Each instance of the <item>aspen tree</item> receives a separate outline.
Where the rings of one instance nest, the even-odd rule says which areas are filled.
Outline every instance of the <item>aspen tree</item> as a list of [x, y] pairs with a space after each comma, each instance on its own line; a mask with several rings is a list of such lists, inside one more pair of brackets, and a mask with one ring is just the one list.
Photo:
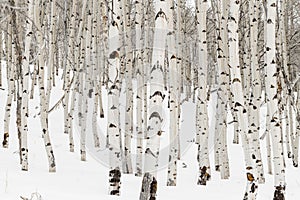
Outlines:
[[136, 48], [135, 54], [136, 66], [137, 91], [136, 98], [137, 103], [136, 110], [136, 117], [137, 121], [136, 132], [136, 140], [137, 144], [136, 157], [136, 170], [135, 176], [142, 176], [142, 172], [143, 166], [142, 164], [143, 160], [143, 140], [144, 136], [143, 121], [145, 120], [143, 114], [144, 92], [146, 89], [144, 86], [144, 65], [143, 67], [144, 62], [143, 55], [144, 51], [143, 46], [145, 44], [144, 40], [145, 30], [144, 23], [142, 22], [143, 18], [143, 6], [146, 2], [142, 0], [135, 1], [135, 7], [136, 11], [135, 18], [135, 26], [136, 36], [135, 34]]
[[298, 108], [297, 111], [296, 117], [297, 121], [296, 126], [296, 131], [293, 138], [292, 137], [293, 141], [293, 165], [294, 167], [298, 167], [299, 153], [299, 143], [300, 127], [300, 121], [299, 123], [300, 115], [300, 110], [299, 112], [300, 104], [300, 92], [298, 88], [297, 96], [296, 107]]
[[227, 125], [227, 105], [229, 101], [228, 97], [229, 73], [226, 67], [228, 63], [227, 36], [227, 30], [226, 23], [227, 25], [228, 7], [228, 1], [217, 1], [215, 14], [216, 16], [217, 30], [216, 28], [217, 52], [218, 80], [218, 84], [217, 95], [218, 93], [217, 106], [216, 120], [215, 129], [214, 143], [215, 153], [215, 168], [217, 171], [221, 171], [221, 177], [225, 179], [229, 177], [229, 165], [227, 153], [227, 143], [226, 139]]
[[116, 0], [108, 1], [109, 11], [109, 33], [108, 66], [108, 106], [107, 104], [108, 112], [108, 125], [107, 127], [109, 143], [109, 164], [110, 168], [109, 175], [109, 185], [110, 183], [109, 192], [110, 195], [120, 195], [121, 175], [121, 158], [120, 136], [119, 121], [119, 100], [120, 82], [119, 78], [120, 74], [120, 51], [119, 53], [120, 43], [119, 30], [121, 26], [120, 21], [120, 2]]
[[12, 60], [12, 30], [11, 17], [8, 18], [8, 23], [7, 28], [8, 26], [7, 32], [8, 30], [5, 43], [6, 55], [6, 60], [8, 79], [8, 94], [6, 102], [5, 110], [4, 123], [4, 135], [3, 139], [2, 144], [4, 148], [8, 148], [9, 144], [9, 128], [11, 112], [11, 107], [14, 93], [16, 92], [14, 89], [14, 81], [15, 65], [13, 65]]
[[130, 22], [131, 22], [130, 12], [130, 8], [131, 4], [129, 0], [122, 0], [122, 7], [124, 19], [124, 27], [125, 47], [125, 61], [124, 59], [125, 65], [125, 74], [126, 92], [125, 125], [124, 151], [124, 173], [129, 174], [133, 173], [132, 165], [131, 144], [132, 137], [133, 131], [133, 92], [132, 79], [133, 57], [131, 38], [131, 26]]
[[250, 14], [249, 18], [250, 26], [250, 56], [251, 60], [250, 64], [251, 70], [250, 76], [251, 74], [251, 91], [250, 100], [248, 105], [249, 111], [249, 131], [251, 131], [253, 135], [253, 141], [253, 148], [254, 146], [253, 152], [256, 158], [255, 164], [256, 164], [258, 183], [265, 183], [264, 172], [261, 155], [260, 148], [259, 136], [260, 124], [260, 111], [261, 95], [261, 91], [260, 70], [258, 60], [258, 12], [259, 2], [256, 0], [249, 0], [249, 10]]
[[[82, 69], [81, 75], [82, 77], [82, 81], [80, 82], [82, 89], [83, 87], [82, 94], [82, 104], [83, 102], [82, 116], [81, 114], [82, 119], [80, 141], [80, 146], [81, 160], [84, 161], [86, 160], [86, 141], [87, 129], [88, 117], [88, 113], [92, 113], [92, 110], [90, 104], [89, 106], [89, 101], [92, 96], [91, 79], [93, 72], [92, 74], [91, 59], [91, 34], [92, 22], [91, 3], [87, 2], [86, 8], [86, 12], [83, 15], [83, 25], [82, 35], [85, 35], [85, 38], [81, 37], [84, 41], [82, 44], [80, 69]], [[88, 16], [84, 17], [86, 14]]]
[[229, 31], [229, 65], [231, 77], [231, 91], [233, 98], [234, 113], [236, 111], [239, 125], [241, 129], [242, 143], [244, 151], [244, 156], [246, 168], [247, 182], [246, 193], [245, 191], [244, 199], [256, 199], [257, 189], [255, 169], [253, 164], [256, 158], [253, 149], [253, 143], [252, 145], [253, 137], [253, 133], [249, 132], [248, 115], [247, 106], [246, 108], [243, 92], [240, 64], [239, 62], [238, 33], [239, 15], [240, 1], [230, 0], [230, 9], [228, 29]]
[[164, 90], [163, 85], [164, 74], [163, 67], [165, 55], [165, 50], [167, 33], [168, 23], [168, 17], [171, 11], [169, 11], [170, 7], [171, 7], [170, 2], [163, 1], [155, 2], [155, 25], [153, 45], [152, 59], [150, 71], [150, 90], [148, 126], [147, 141], [145, 152], [145, 173], [143, 179], [142, 187], [140, 195], [140, 200], [152, 200], [156, 199], [157, 183], [157, 176], [156, 172], [158, 165], [158, 160], [160, 144], [160, 137], [162, 133], [161, 127], [163, 119], [162, 112], [162, 103], [164, 99], [165, 95], [163, 93]]
[[[70, 20], [69, 26], [68, 41], [68, 46], [67, 51], [66, 53], [68, 57], [65, 69], [64, 70], [64, 94], [63, 106], [64, 110], [64, 133], [67, 134], [73, 134], [71, 133], [70, 133], [72, 116], [70, 114], [69, 109], [69, 105], [70, 99], [69, 101], [70, 93], [70, 88], [66, 87], [70, 84], [71, 77], [70, 79], [70, 75], [72, 67], [75, 63], [75, 59], [77, 59], [75, 56], [74, 52], [75, 44], [75, 35], [76, 27], [75, 22], [76, 24], [76, 19], [75, 19], [77, 14], [76, 9], [77, 11], [78, 2], [73, 0], [72, 4]], [[72, 146], [74, 146], [72, 141], [69, 141], [70, 151], [74, 151]]]
[[287, 35], [286, 25], [287, 15], [286, 11], [287, 7], [286, 0], [282, 0], [280, 1], [279, 26], [281, 34], [281, 45], [280, 43], [282, 54], [282, 69], [286, 75], [285, 86], [286, 84], [287, 89], [282, 91], [285, 93], [283, 95], [284, 101], [287, 106], [284, 110], [284, 114], [286, 123], [285, 138], [286, 142], [286, 146], [288, 158], [292, 158], [292, 154], [290, 136], [293, 127], [291, 127], [292, 123], [293, 116], [289, 114], [291, 113], [289, 111], [291, 108], [291, 98], [291, 94], [289, 94], [291, 90], [291, 88], [287, 87], [288, 81], [290, 81], [290, 76], [291, 76], [288, 72], [288, 58], [287, 53], [288, 55], [287, 48], [287, 40], [286, 33]]
[[198, 60], [198, 82], [199, 84], [197, 102], [197, 120], [196, 124], [197, 128], [197, 137], [196, 141], [198, 145], [198, 155], [197, 155], [199, 166], [198, 184], [206, 185], [206, 181], [210, 179], [211, 174], [210, 169], [209, 157], [208, 142], [209, 133], [208, 132], [209, 129], [208, 124], [207, 101], [207, 65], [208, 60], [207, 49], [206, 24], [208, 2], [205, 0], [198, 0], [194, 3], [196, 4], [198, 39], [198, 51], [199, 55]]
[[[41, 49], [39, 54], [38, 55], [38, 67], [39, 71], [38, 78], [39, 87], [40, 99], [41, 124], [43, 135], [44, 142], [49, 164], [49, 172], [54, 172], [56, 171], [56, 167], [55, 160], [52, 147], [50, 140], [48, 121], [48, 119], [49, 101], [47, 104], [47, 97], [45, 91], [45, 79], [44, 75], [45, 61], [43, 55], [44, 49]], [[43, 13], [40, 8], [40, 4], [35, 4], [34, 7], [34, 21], [36, 26], [39, 30], [37, 33], [37, 37], [38, 43], [42, 48], [44, 41], [42, 33], [42, 30], [44, 22], [40, 20], [42, 19], [41, 14]]]
[[274, 200], [284, 200], [285, 184], [285, 172], [283, 160], [282, 138], [281, 139], [280, 129], [279, 114], [277, 94], [277, 77], [276, 52], [275, 34], [276, 32], [276, 12], [277, 4], [276, 0], [267, 0], [267, 11], [266, 15], [267, 17], [266, 28], [267, 32], [266, 43], [266, 62], [267, 66], [266, 83], [266, 90], [268, 105], [267, 103], [270, 116], [270, 130], [272, 145], [273, 154], [274, 176], [274, 183], [275, 189], [274, 196]]
[[92, 17], [91, 38], [92, 36], [91, 43], [91, 72], [90, 76], [92, 76], [91, 85], [93, 91], [93, 95], [91, 99], [94, 101], [93, 107], [92, 122], [92, 127], [94, 143], [95, 148], [100, 147], [100, 142], [98, 134], [97, 119], [98, 114], [99, 102], [100, 98], [102, 101], [101, 88], [101, 77], [102, 69], [99, 65], [99, 61], [97, 55], [97, 39], [98, 35], [97, 26], [99, 25], [99, 21], [97, 16], [99, 15], [98, 9], [99, 5], [99, 1], [93, 1], [91, 7], [92, 5]]
[[166, 52], [168, 58], [167, 63], [168, 61], [168, 74], [169, 82], [168, 80], [169, 96], [170, 117], [169, 140], [169, 156], [168, 169], [167, 186], [176, 186], [177, 180], [177, 171], [178, 147], [178, 128], [177, 117], [178, 119], [179, 104], [177, 96], [177, 91], [179, 90], [178, 77], [177, 63], [176, 54], [178, 52], [174, 51], [176, 47], [174, 24], [173, 21], [175, 7], [173, 2], [173, 6], [169, 9], [171, 9], [168, 26], [167, 42], [168, 52]]
[[[101, 0], [99, 4], [100, 4], [100, 8], [101, 20], [98, 20], [102, 22], [101, 23], [99, 27], [100, 29], [100, 34], [101, 32], [99, 39], [102, 41], [99, 41], [99, 42], [103, 48], [100, 48], [99, 45], [97, 45], [100, 58], [100, 67], [102, 68], [100, 76], [102, 76], [100, 78], [102, 85], [103, 86], [105, 82], [105, 76], [107, 75], [106, 70], [108, 70], [107, 64], [108, 46], [108, 14], [106, 2], [107, 1]], [[102, 100], [102, 95], [99, 95], [100, 117], [100, 118], [104, 118], [104, 112]], [[102, 92], [102, 87], [100, 87], [100, 92]]]
[[27, 142], [28, 128], [27, 119], [29, 115], [28, 114], [29, 89], [29, 85], [30, 65], [29, 67], [30, 61], [30, 50], [33, 32], [32, 31], [32, 27], [33, 25], [31, 20], [28, 20], [33, 18], [34, 14], [33, 5], [34, 4], [33, 0], [29, 0], [31, 1], [28, 1], [28, 5], [27, 11], [29, 19], [26, 20], [26, 29], [25, 44], [24, 55], [22, 63], [23, 67], [22, 68], [22, 77], [23, 81], [22, 84], [22, 88], [21, 119], [21, 124], [22, 128], [21, 135], [21, 162], [22, 170], [28, 171], [28, 151]]
[[20, 21], [16, 12], [13, 8], [15, 6], [15, 2], [14, 0], [10, 0], [9, 3], [12, 8], [10, 8], [11, 14], [11, 19], [9, 22], [12, 27], [12, 51], [11, 55], [12, 59], [11, 58], [12, 64], [15, 64], [14, 78], [16, 81], [16, 91], [14, 97], [15, 98], [17, 102], [16, 117], [16, 121], [19, 144], [19, 149], [20, 163], [22, 166], [22, 170], [28, 170], [28, 159], [27, 161], [28, 149], [24, 148], [24, 144], [27, 144], [27, 142], [22, 140], [24, 136], [22, 129], [23, 129], [22, 120], [22, 115], [21, 111], [22, 107], [22, 81], [21, 76], [22, 78], [22, 57], [23, 57], [22, 53], [22, 49], [20, 45], [21, 36], [20, 31], [17, 26]]

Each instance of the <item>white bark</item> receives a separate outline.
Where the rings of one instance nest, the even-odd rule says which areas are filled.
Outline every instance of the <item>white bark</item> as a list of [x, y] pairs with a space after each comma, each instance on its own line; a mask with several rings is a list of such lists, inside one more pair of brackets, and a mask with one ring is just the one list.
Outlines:
[[133, 59], [132, 55], [133, 55], [132, 49], [131, 38], [131, 29], [130, 22], [131, 24], [130, 9], [130, 1], [128, 0], [123, 0], [122, 3], [122, 7], [124, 19], [124, 23], [125, 51], [125, 71], [126, 93], [126, 99], [125, 128], [124, 161], [124, 168], [123, 166], [124, 173], [129, 174], [133, 173], [132, 165], [131, 144], [132, 137], [133, 133], [133, 94], [132, 77]]
[[142, 188], [147, 187], [148, 189], [142, 190], [140, 196], [140, 200], [147, 200], [151, 199], [155, 200], [156, 196], [157, 184], [157, 177], [156, 172], [158, 165], [158, 160], [160, 144], [160, 136], [162, 133], [161, 127], [163, 119], [162, 110], [162, 103], [164, 99], [165, 95], [163, 94], [164, 88], [164, 80], [163, 67], [165, 55], [166, 38], [167, 36], [168, 21], [170, 2], [163, 1], [159, 1], [155, 3], [155, 26], [152, 58], [150, 74], [150, 88], [149, 111], [147, 141], [145, 153], [145, 172], [144, 179], [150, 176], [151, 182], [149, 186], [142, 185]]
[[135, 18], [135, 23], [136, 39], [135, 37], [136, 45], [136, 56], [135, 54], [136, 66], [137, 91], [136, 98], [137, 103], [136, 110], [136, 118], [137, 122], [136, 131], [137, 135], [136, 136], [137, 147], [136, 154], [136, 171], [135, 175], [138, 176], [142, 176], [143, 163], [143, 142], [144, 136], [143, 121], [145, 120], [143, 114], [144, 92], [146, 89], [144, 86], [144, 81], [143, 50], [144, 52], [143, 45], [145, 44], [143, 41], [143, 37], [145, 33], [141, 32], [146, 30], [145, 29], [143, 21], [143, 6], [145, 2], [144, 0], [140, 0], [135, 2], [136, 13]]
[[[6, 51], [6, 60], [7, 70], [8, 90], [8, 94], [5, 108], [4, 125], [4, 136], [2, 144], [4, 148], [8, 148], [9, 142], [9, 128], [11, 112], [11, 108], [13, 96], [15, 92], [14, 89], [14, 78], [15, 68], [13, 64], [12, 63], [12, 27], [11, 23], [8, 23], [8, 31], [6, 41], [6, 47], [5, 45]], [[11, 21], [11, 19], [9, 16], [8, 20]]]
[[[74, 151], [73, 148], [74, 145], [72, 141], [72, 136], [70, 136], [71, 128], [71, 123], [72, 117], [69, 111], [69, 104], [70, 98], [69, 100], [70, 94], [70, 89], [68, 86], [70, 83], [70, 76], [72, 65], [75, 65], [75, 59], [76, 59], [74, 50], [75, 46], [75, 34], [76, 26], [75, 28], [76, 16], [76, 11], [78, 2], [74, 1], [73, 0], [72, 6], [69, 29], [68, 42], [68, 48], [67, 53], [66, 51], [68, 57], [66, 65], [66, 67], [64, 70], [64, 75], [65, 73], [64, 80], [64, 98], [63, 102], [64, 114], [64, 132], [65, 134], [69, 134], [69, 139], [71, 139], [69, 142], [71, 152]], [[72, 98], [71, 101], [73, 101]]]
[[108, 64], [109, 62], [108, 69], [108, 124], [107, 128], [108, 133], [109, 145], [109, 164], [110, 168], [109, 175], [109, 183], [110, 181], [109, 194], [112, 195], [120, 195], [120, 191], [121, 165], [121, 152], [120, 141], [119, 116], [119, 98], [120, 82], [119, 78], [120, 68], [120, 54], [119, 50], [120, 46], [119, 28], [121, 27], [119, 18], [120, 16], [120, 4], [117, 0], [113, 0], [108, 3], [110, 14], [110, 18], [109, 35]]
[[100, 23], [97, 16], [99, 15], [98, 9], [99, 5], [99, 1], [93, 1], [92, 5], [92, 25], [91, 30], [92, 28], [91, 35], [92, 39], [91, 40], [91, 68], [92, 74], [89, 75], [92, 76], [91, 85], [92, 88], [93, 86], [93, 94], [92, 98], [94, 102], [93, 108], [92, 121], [92, 128], [94, 141], [94, 145], [96, 148], [100, 147], [100, 141], [99, 139], [97, 122], [98, 112], [99, 100], [102, 99], [101, 92], [101, 84], [100, 79], [101, 81], [102, 66], [99, 66], [99, 61], [97, 58], [97, 42], [98, 34], [97, 27]]
[[229, 83], [229, 73], [227, 68], [228, 64], [228, 60], [227, 33], [228, 33], [226, 25], [227, 25], [228, 11], [228, 1], [218, 1], [217, 8], [216, 13], [215, 11], [217, 22], [217, 54], [218, 78], [218, 88], [217, 92], [218, 96], [217, 103], [217, 109], [216, 118], [214, 142], [215, 148], [215, 168], [217, 171], [221, 171], [221, 178], [225, 179], [229, 178], [229, 164], [227, 152], [227, 143], [226, 139], [227, 129], [227, 105], [229, 101], [228, 87]]
[[[26, 20], [26, 30], [25, 43], [25, 47], [23, 61], [22, 75], [23, 79], [22, 86], [22, 90], [21, 123], [22, 128], [21, 135], [21, 162], [22, 170], [28, 171], [28, 153], [27, 140], [28, 128], [27, 119], [29, 115], [28, 114], [29, 89], [29, 82], [30, 68], [29, 64], [30, 56], [30, 50], [32, 38], [32, 28], [33, 24], [31, 20]], [[28, 1], [28, 13], [29, 19], [33, 19], [34, 14], [34, 10], [33, 6], [34, 4], [33, 0], [29, 0], [31, 1]]]
[[177, 121], [179, 108], [178, 108], [180, 103], [177, 97], [177, 92], [179, 89], [179, 85], [177, 81], [178, 80], [178, 76], [176, 52], [175, 50], [176, 48], [175, 33], [173, 20], [174, 12], [174, 6], [172, 6], [172, 10], [170, 7], [170, 17], [167, 19], [171, 22], [168, 25], [168, 33], [167, 40], [168, 52], [167, 52], [169, 68], [168, 69], [168, 73], [169, 79], [168, 83], [169, 93], [170, 120], [169, 137], [169, 158], [168, 169], [167, 186], [176, 186], [177, 180], [177, 171], [178, 147], [178, 125]]
[[263, 165], [262, 160], [260, 148], [259, 136], [260, 124], [260, 113], [261, 95], [261, 91], [260, 70], [258, 60], [258, 12], [259, 2], [256, 0], [250, 0], [249, 3], [250, 18], [249, 16], [250, 24], [250, 56], [251, 60], [250, 64], [251, 70], [251, 89], [252, 87], [251, 95], [249, 99], [249, 129], [253, 135], [253, 140], [252, 140], [254, 149], [253, 148], [253, 153], [256, 159], [255, 164], [256, 165], [258, 182], [263, 183], [265, 182]]
[[[48, 126], [48, 119], [49, 101], [47, 104], [47, 97], [45, 93], [45, 80], [44, 75], [45, 61], [43, 55], [43, 53], [44, 49], [41, 49], [38, 55], [38, 65], [39, 69], [38, 80], [39, 85], [40, 101], [40, 102], [41, 124], [45, 146], [49, 164], [49, 172], [55, 172], [56, 170], [55, 160], [52, 147], [51, 145]], [[37, 40], [41, 47], [44, 45], [44, 41], [42, 31], [41, 33], [42, 27], [42, 25], [40, 13], [39, 4], [35, 4], [34, 12], [35, 16], [35, 24], [39, 30], [37, 34]]]
[[234, 110], [237, 114], [237, 118], [239, 125], [241, 129], [242, 143], [244, 151], [244, 156], [246, 167], [247, 181], [247, 185], [244, 197], [244, 199], [256, 199], [257, 190], [256, 177], [254, 166], [254, 162], [256, 158], [253, 150], [254, 148], [252, 143], [253, 139], [253, 133], [249, 132], [248, 121], [248, 114], [247, 109], [244, 102], [245, 102], [243, 92], [240, 64], [239, 61], [238, 33], [239, 15], [240, 1], [230, 0], [230, 9], [228, 29], [229, 31], [229, 65], [231, 77], [231, 90], [233, 97], [233, 102]]
[[293, 165], [294, 167], [298, 167], [299, 157], [299, 143], [300, 127], [300, 114], [299, 110], [300, 106], [300, 90], [298, 89], [297, 95], [297, 99], [296, 106], [298, 109], [296, 116], [296, 122], [297, 120], [296, 126], [296, 130], [293, 139]]
[[197, 21], [198, 41], [198, 51], [199, 55], [198, 62], [198, 81], [199, 85], [198, 89], [197, 106], [197, 114], [196, 112], [197, 120], [196, 124], [197, 128], [197, 137], [196, 141], [198, 145], [198, 159], [199, 167], [198, 184], [206, 185], [206, 181], [210, 179], [211, 174], [210, 170], [209, 153], [208, 145], [209, 129], [208, 124], [207, 101], [207, 67], [208, 63], [206, 29], [206, 22], [207, 14], [208, 2], [204, 0], [196, 0]]
[[268, 103], [268, 108], [270, 112], [270, 131], [272, 143], [273, 156], [274, 172], [274, 184], [275, 188], [274, 199], [279, 200], [284, 199], [285, 183], [285, 172], [283, 160], [282, 138], [281, 137], [280, 128], [279, 115], [278, 100], [276, 96], [277, 92], [277, 76], [276, 53], [275, 33], [276, 29], [275, 27], [276, 23], [276, 10], [277, 6], [276, 4], [276, 0], [267, 0], [267, 22], [266, 52], [266, 62], [267, 66], [266, 87], [266, 91]]

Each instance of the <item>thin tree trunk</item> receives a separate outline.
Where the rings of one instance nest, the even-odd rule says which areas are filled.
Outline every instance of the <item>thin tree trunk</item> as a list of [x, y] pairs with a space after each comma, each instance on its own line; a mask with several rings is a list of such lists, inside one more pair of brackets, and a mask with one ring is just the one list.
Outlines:
[[113, 0], [108, 3], [110, 15], [109, 37], [108, 64], [109, 62], [108, 71], [108, 110], [108, 127], [109, 151], [109, 164], [110, 168], [109, 175], [109, 184], [110, 182], [109, 193], [111, 195], [120, 195], [121, 177], [121, 152], [120, 141], [119, 116], [119, 100], [120, 82], [119, 78], [120, 74], [120, 53], [119, 51], [120, 45], [119, 28], [121, 27], [120, 22], [120, 4], [117, 0]]
[[238, 33], [239, 15], [240, 1], [230, 0], [230, 11], [228, 28], [229, 32], [229, 50], [230, 54], [229, 65], [231, 77], [231, 90], [233, 97], [234, 112], [236, 112], [239, 125], [241, 129], [242, 143], [244, 151], [244, 156], [246, 167], [247, 181], [247, 185], [244, 197], [245, 200], [256, 199], [257, 190], [256, 177], [254, 173], [256, 172], [254, 166], [255, 160], [256, 158], [253, 151], [254, 148], [252, 143], [253, 139], [253, 133], [249, 132], [248, 121], [248, 112], [246, 107], [244, 103], [245, 101], [244, 99], [241, 75], [239, 59], [239, 53], [238, 40], [239, 42]]
[[196, 141], [198, 145], [198, 154], [197, 158], [198, 158], [199, 167], [198, 184], [202, 185], [206, 185], [206, 181], [210, 179], [211, 174], [210, 170], [209, 153], [208, 145], [209, 129], [208, 124], [207, 101], [207, 67], [208, 63], [207, 54], [206, 21], [207, 15], [207, 1], [203, 0], [197, 0], [196, 3], [197, 19], [198, 41], [198, 51], [199, 55], [198, 60], [198, 82], [199, 84], [197, 102], [197, 124], [196, 122], [197, 130], [197, 137]]
[[[32, 38], [32, 28], [33, 24], [31, 20], [26, 20], [26, 28], [25, 47], [23, 60], [22, 67], [22, 80], [23, 78], [22, 87], [22, 99], [21, 108], [22, 106], [21, 113], [21, 124], [22, 128], [21, 135], [21, 160], [22, 170], [28, 171], [28, 151], [27, 142], [28, 128], [27, 119], [29, 115], [28, 112], [29, 90], [29, 82], [30, 68], [29, 64], [30, 56], [30, 50]], [[33, 19], [34, 13], [34, 6], [33, 8], [34, 3], [33, 0], [29, 0], [28, 3], [28, 9], [27, 11], [29, 19]]]
[[251, 131], [253, 135], [253, 140], [252, 140], [254, 149], [253, 150], [254, 155], [256, 159], [255, 163], [257, 172], [258, 183], [263, 183], [265, 182], [263, 165], [262, 160], [260, 148], [259, 136], [260, 124], [260, 112], [261, 94], [261, 90], [260, 71], [257, 54], [258, 55], [258, 10], [259, 2], [256, 0], [250, 0], [249, 3], [250, 18], [249, 16], [250, 24], [250, 56], [251, 60], [250, 64], [251, 70], [251, 86], [252, 90], [249, 103], [249, 131]]
[[156, 172], [158, 165], [158, 160], [160, 144], [160, 137], [162, 133], [161, 127], [163, 119], [162, 110], [162, 103], [164, 99], [165, 95], [163, 93], [164, 87], [163, 83], [164, 79], [163, 64], [164, 64], [166, 40], [167, 35], [168, 21], [169, 12], [171, 12], [167, 10], [171, 7], [170, 2], [160, 1], [155, 3], [155, 26], [154, 37], [153, 50], [150, 74], [150, 87], [149, 120], [147, 137], [147, 141], [145, 153], [145, 169], [144, 180], [150, 179], [148, 186], [143, 181], [142, 189], [140, 195], [140, 200], [156, 200], [157, 182], [157, 176]]
[[124, 159], [124, 165], [123, 169], [125, 174], [132, 174], [133, 172], [132, 166], [131, 143], [133, 132], [133, 94], [132, 77], [133, 59], [132, 55], [133, 55], [132, 49], [131, 38], [131, 27], [130, 25], [131, 21], [130, 12], [130, 8], [131, 4], [129, 0], [123, 0], [122, 9], [123, 7], [124, 24], [124, 28], [125, 34], [124, 32], [125, 42], [125, 71], [126, 93], [126, 101], [125, 126]]
[[281, 139], [280, 129], [279, 114], [277, 94], [277, 76], [276, 53], [276, 40], [275, 38], [276, 30], [275, 26], [276, 22], [276, 12], [277, 4], [276, 0], [267, 0], [267, 23], [266, 52], [267, 75], [266, 78], [266, 91], [268, 103], [268, 108], [270, 112], [270, 131], [272, 143], [273, 156], [274, 170], [274, 176], [275, 180], [274, 184], [275, 188], [274, 196], [273, 200], [284, 200], [285, 186], [285, 172], [283, 160], [282, 138]]
[[169, 69], [168, 70], [169, 82], [168, 86], [169, 90], [169, 103], [170, 111], [169, 146], [169, 158], [168, 167], [167, 186], [176, 186], [177, 180], [177, 172], [178, 148], [178, 126], [177, 128], [178, 109], [180, 102], [178, 102], [177, 93], [179, 86], [177, 82], [178, 78], [177, 62], [176, 55], [176, 48], [175, 33], [173, 20], [174, 12], [174, 4], [170, 16], [168, 19], [170, 22], [168, 28], [167, 44], [168, 50], [167, 54], [168, 58], [168, 65]]
[[8, 23], [8, 31], [6, 41], [6, 47], [5, 45], [6, 53], [6, 62], [7, 68], [8, 92], [5, 109], [4, 124], [4, 136], [2, 144], [4, 148], [8, 148], [9, 144], [9, 129], [11, 112], [11, 108], [13, 96], [16, 91], [14, 89], [14, 83], [15, 67], [12, 62], [12, 33], [11, 16], [7, 19], [11, 22]]
[[143, 0], [139, 0], [141, 1], [135, 1], [136, 14], [135, 17], [136, 45], [136, 56], [135, 54], [136, 66], [137, 91], [136, 98], [137, 103], [136, 110], [136, 118], [137, 122], [136, 131], [137, 134], [136, 139], [137, 144], [136, 157], [136, 171], [135, 175], [138, 176], [142, 176], [143, 163], [143, 142], [144, 136], [143, 121], [145, 120], [143, 114], [144, 92], [145, 89], [144, 84], [144, 79], [143, 52], [144, 51], [143, 47], [145, 43], [144, 40], [143, 42], [145, 33], [141, 32], [146, 30], [145, 29], [143, 21], [143, 6], [146, 2]]
[[[45, 83], [44, 74], [45, 62], [43, 54], [44, 49], [41, 49], [39, 54], [38, 55], [38, 69], [39, 67], [38, 81], [39, 85], [40, 101], [41, 125], [43, 134], [42, 134], [48, 159], [49, 165], [49, 172], [55, 172], [56, 170], [55, 160], [50, 140], [48, 122], [48, 115], [49, 103], [47, 103], [47, 98], [45, 92]], [[37, 34], [37, 39], [40, 46], [43, 46], [44, 41], [43, 39], [43, 35], [41, 31], [43, 22], [40, 21], [41, 17], [39, 6], [39, 4], [35, 4], [34, 13], [35, 11], [35, 24], [39, 30]]]

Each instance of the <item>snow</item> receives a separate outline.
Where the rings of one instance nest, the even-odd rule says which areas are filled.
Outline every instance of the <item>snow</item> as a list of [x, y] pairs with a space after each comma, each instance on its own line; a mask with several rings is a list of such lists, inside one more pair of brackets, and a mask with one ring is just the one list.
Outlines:
[[[141, 186], [142, 178], [131, 175], [122, 175], [121, 197], [108, 196], [108, 184], [107, 151], [103, 149], [105, 144], [106, 119], [99, 119], [99, 127], [102, 131], [101, 137], [101, 150], [92, 148], [92, 133], [88, 137], [88, 153], [86, 162], [80, 161], [79, 144], [79, 128], [75, 123], [75, 153], [69, 152], [68, 137], [63, 131], [63, 111], [62, 106], [50, 114], [49, 121], [50, 133], [57, 165], [57, 173], [48, 173], [48, 164], [41, 132], [39, 115], [39, 95], [36, 87], [34, 100], [30, 100], [29, 132], [28, 136], [29, 158], [29, 172], [22, 171], [19, 163], [18, 144], [15, 121], [15, 103], [13, 106], [11, 118], [9, 149], [0, 148], [0, 200], [11, 200], [20, 199], [20, 196], [29, 197], [35, 192], [41, 194], [43, 200], [80, 200], [84, 199], [125, 200], [131, 200], [138, 199]], [[212, 169], [212, 179], [207, 186], [197, 186], [197, 146], [190, 141], [195, 133], [194, 121], [195, 117], [195, 106], [192, 102], [188, 102], [183, 105], [181, 132], [182, 157], [178, 164], [178, 179], [176, 187], [166, 187], [167, 174], [168, 134], [168, 118], [164, 126], [165, 133], [162, 137], [162, 151], [160, 161], [161, 166], [158, 175], [158, 199], [166, 200], [170, 199], [174, 200], [187, 198], [194, 199], [208, 199], [212, 200], [227, 199], [242, 199], [245, 188], [245, 177], [243, 153], [241, 145], [232, 145], [233, 133], [233, 124], [229, 125], [228, 132], [228, 147], [230, 163], [230, 180], [220, 180], [220, 174], [213, 169], [213, 140], [210, 136], [210, 158]], [[300, 173], [299, 168], [293, 168], [291, 160], [286, 158], [286, 180], [287, 184], [286, 195], [287, 200], [300, 199]], [[266, 184], [259, 185], [258, 200], [268, 200], [273, 198], [273, 175], [266, 174]], [[3, 122], [7, 91], [0, 90], [0, 133], [3, 134]], [[62, 95], [61, 80], [57, 78], [57, 87], [53, 89], [50, 106], [54, 104]], [[215, 93], [209, 103], [210, 130], [213, 130], [213, 120], [215, 108]], [[261, 146], [265, 172], [267, 167], [265, 141], [261, 141]], [[267, 108], [263, 107], [261, 113], [264, 117]], [[107, 101], [104, 97], [104, 109]], [[6, 74], [4, 66], [2, 74]], [[7, 88], [4, 80], [3, 88]], [[183, 168], [184, 162], [188, 168]], [[262, 116], [262, 125], [265, 120]]]

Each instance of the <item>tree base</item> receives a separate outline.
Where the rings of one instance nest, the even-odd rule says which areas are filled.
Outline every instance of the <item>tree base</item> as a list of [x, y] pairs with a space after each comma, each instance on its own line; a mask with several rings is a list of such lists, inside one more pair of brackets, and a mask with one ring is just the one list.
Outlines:
[[155, 177], [149, 173], [145, 173], [143, 179], [142, 185], [142, 189], [140, 195], [140, 200], [156, 200], [157, 185], [157, 181]]
[[109, 181], [110, 185], [109, 192], [110, 195], [114, 195], [119, 196], [120, 194], [120, 186], [121, 184], [120, 180], [121, 176], [121, 172], [119, 168], [115, 168], [115, 169], [109, 171]]
[[211, 174], [207, 173], [207, 168], [206, 166], [202, 166], [204, 167], [200, 168], [200, 176], [199, 176], [197, 184], [200, 185], [206, 185], [207, 181], [209, 181], [211, 176], [209, 175]]
[[284, 193], [285, 187], [279, 186], [277, 186], [274, 193], [274, 197], [273, 200], [285, 200]]

